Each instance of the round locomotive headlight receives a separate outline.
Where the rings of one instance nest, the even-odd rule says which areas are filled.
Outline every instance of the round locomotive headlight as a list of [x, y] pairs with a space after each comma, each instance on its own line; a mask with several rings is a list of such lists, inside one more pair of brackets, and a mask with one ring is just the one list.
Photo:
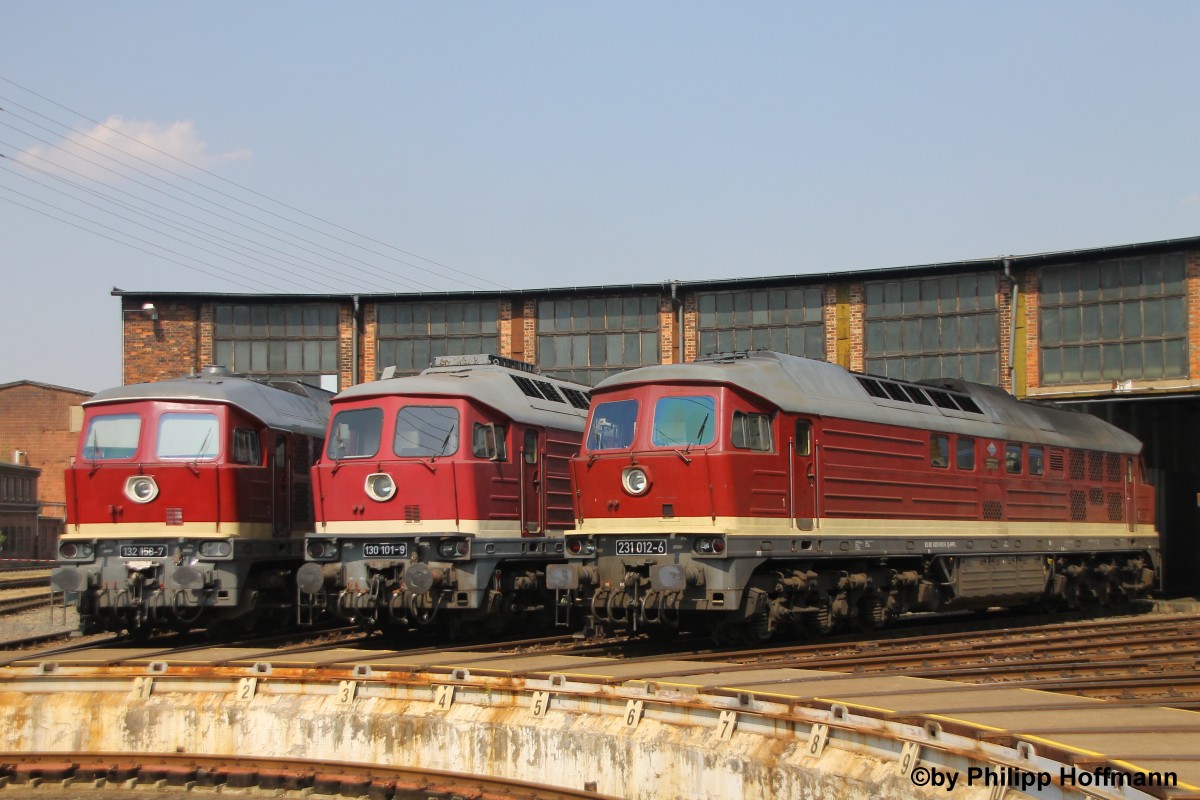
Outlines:
[[201, 556], [211, 558], [221, 558], [228, 557], [232, 551], [232, 546], [230, 542], [226, 541], [204, 541], [199, 546], [199, 552]]
[[637, 467], [625, 469], [622, 474], [622, 486], [627, 493], [636, 496], [643, 494], [647, 491], [650, 485], [649, 479], [645, 471]]
[[380, 502], [384, 502], [393, 498], [396, 493], [396, 486], [395, 482], [391, 476], [385, 473], [375, 473], [367, 476], [365, 484], [365, 492], [374, 500]]
[[142, 475], [131, 477], [127, 480], [124, 491], [127, 497], [132, 501], [143, 504], [148, 503], [155, 499], [160, 491], [153, 477]]
[[59, 554], [61, 558], [70, 560], [83, 559], [90, 559], [93, 555], [93, 550], [92, 545], [88, 543], [72, 542], [62, 542], [59, 546]]

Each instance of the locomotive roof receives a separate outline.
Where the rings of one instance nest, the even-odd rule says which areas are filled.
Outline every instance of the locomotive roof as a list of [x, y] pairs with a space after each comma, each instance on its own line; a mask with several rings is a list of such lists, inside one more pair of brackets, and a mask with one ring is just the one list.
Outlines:
[[240, 408], [271, 428], [294, 431], [300, 434], [324, 438], [330, 412], [330, 392], [298, 382], [286, 381], [261, 381], [233, 374], [221, 367], [207, 367], [201, 373], [164, 381], [126, 385], [101, 391], [83, 404], [87, 406], [136, 401], [184, 401], [227, 404]]
[[590, 387], [541, 375], [527, 369], [521, 369], [490, 362], [464, 363], [431, 367], [414, 376], [387, 378], [350, 387], [338, 394], [335, 401], [394, 395], [418, 395], [448, 397], [467, 397], [492, 407], [517, 423], [583, 431], [589, 404]]
[[736, 385], [787, 412], [844, 418], [994, 438], [1078, 448], [1131, 453], [1141, 452], [1141, 443], [1133, 436], [1092, 415], [1017, 399], [998, 387], [951, 379], [930, 380], [913, 383], [855, 373], [835, 364], [769, 351], [706, 356], [691, 363], [638, 368], [603, 380], [596, 388], [597, 392], [638, 384], [661, 383], [719, 383]]

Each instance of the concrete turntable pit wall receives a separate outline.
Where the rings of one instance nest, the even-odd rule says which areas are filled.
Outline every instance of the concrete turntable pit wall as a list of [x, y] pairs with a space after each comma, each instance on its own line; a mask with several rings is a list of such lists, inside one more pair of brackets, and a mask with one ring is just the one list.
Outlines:
[[[935, 724], [884, 720], [840, 704], [818, 703], [801, 706], [778, 696], [707, 688], [704, 676], [660, 682], [619, 679], [619, 662], [607, 670], [590, 666], [574, 674], [561, 662], [555, 672], [514, 672], [491, 663], [474, 674], [462, 667], [446, 670], [382, 663], [375, 653], [371, 663], [333, 669], [252, 664], [215, 667], [153, 663], [118, 666], [30, 665], [0, 669], [0, 750], [33, 753], [177, 753], [248, 755], [408, 766], [593, 790], [602, 795], [649, 800], [820, 798], [825, 799], [948, 797], [946, 787], [917, 786], [901, 768], [920, 763], [948, 773], [965, 773], [969, 766], [1007, 761], [1028, 770], [1050, 768], [1031, 753], [944, 732]], [[971, 800], [995, 796], [985, 787], [959, 784], [952, 796]], [[760, 669], [754, 683], [768, 685], [788, 678]], [[657, 667], [664, 675], [700, 664], [665, 662]], [[1009, 800], [1027, 796], [1008, 789]], [[802, 676], [803, 670], [774, 670]]]

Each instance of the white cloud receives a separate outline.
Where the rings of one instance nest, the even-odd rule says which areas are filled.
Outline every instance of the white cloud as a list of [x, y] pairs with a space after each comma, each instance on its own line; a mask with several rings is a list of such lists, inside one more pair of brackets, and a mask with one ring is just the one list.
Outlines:
[[1200, 193], [1194, 193], [1183, 197], [1180, 201], [1180, 205], [1200, 205]]
[[117, 178], [114, 173], [127, 173], [131, 169], [155, 173], [154, 166], [178, 173], [194, 172], [194, 168], [213, 169], [228, 161], [251, 157], [248, 149], [216, 154], [210, 153], [192, 121], [178, 121], [166, 124], [148, 121], [127, 120], [120, 116], [111, 116], [89, 130], [74, 131], [54, 146], [39, 144], [20, 154], [16, 160], [39, 169], [50, 170], [58, 166], [104, 182], [114, 182]]

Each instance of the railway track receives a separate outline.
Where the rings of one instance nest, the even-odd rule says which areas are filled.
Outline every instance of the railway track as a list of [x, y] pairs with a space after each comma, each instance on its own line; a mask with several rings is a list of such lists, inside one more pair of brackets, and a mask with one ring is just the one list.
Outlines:
[[194, 796], [217, 796], [228, 791], [244, 795], [258, 791], [267, 796], [295, 793], [299, 796], [387, 797], [396, 800], [445, 800], [486, 797], [495, 800], [595, 800], [604, 796], [595, 792], [543, 785], [518, 780], [462, 775], [435, 770], [341, 762], [322, 762], [300, 759], [169, 754], [139, 755], [136, 759], [125, 753], [52, 754], [0, 753], [0, 779], [5, 779], [4, 796], [20, 795], [22, 789], [30, 789], [28, 796], [48, 797], [56, 784], [76, 797], [84, 791], [104, 797], [104, 790], [180, 790]]

